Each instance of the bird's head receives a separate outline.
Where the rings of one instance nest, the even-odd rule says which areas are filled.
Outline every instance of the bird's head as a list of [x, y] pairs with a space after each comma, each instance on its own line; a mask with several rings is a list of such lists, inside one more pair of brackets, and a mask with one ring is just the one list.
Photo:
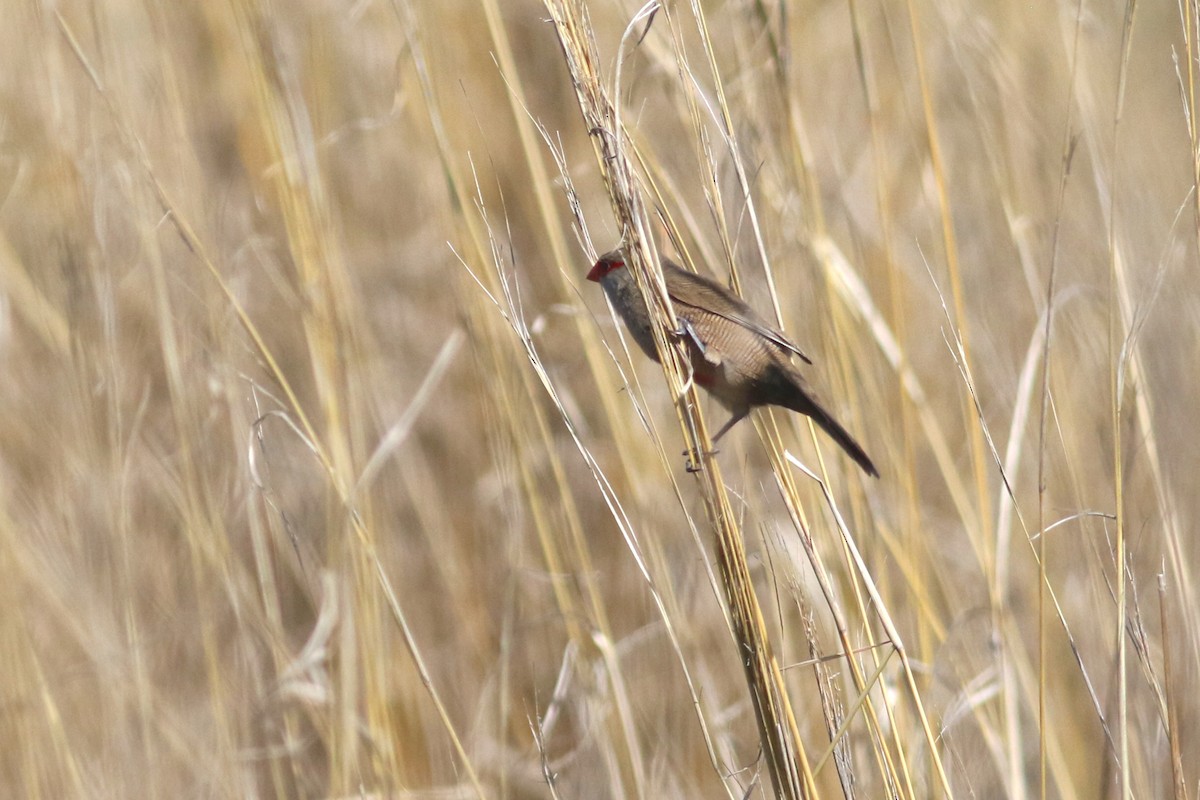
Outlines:
[[600, 257], [587, 275], [588, 280], [595, 282], [599, 282], [615, 270], [626, 267], [625, 257], [622, 251], [618, 250], [614, 250], [607, 253]]

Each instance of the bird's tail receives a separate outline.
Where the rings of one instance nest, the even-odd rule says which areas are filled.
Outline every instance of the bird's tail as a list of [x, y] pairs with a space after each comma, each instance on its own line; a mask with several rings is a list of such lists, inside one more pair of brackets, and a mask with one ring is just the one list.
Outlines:
[[875, 478], [879, 478], [879, 472], [867, 454], [850, 433], [817, 404], [813, 402], [811, 411], [806, 411], [812, 418], [866, 473]]
[[789, 374], [791, 385], [779, 404], [808, 416], [821, 428], [870, 476], [878, 478], [879, 472], [872, 461], [852, 435], [823, 408], [812, 396], [806, 388], [802, 376]]

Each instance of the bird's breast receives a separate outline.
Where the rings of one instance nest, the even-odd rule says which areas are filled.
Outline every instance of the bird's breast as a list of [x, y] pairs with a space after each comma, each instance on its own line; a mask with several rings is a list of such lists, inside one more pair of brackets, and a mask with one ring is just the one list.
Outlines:
[[607, 276], [601, 283], [613, 306], [621, 317], [628, 331], [641, 350], [653, 360], [658, 361], [649, 314], [636, 285], [631, 280], [621, 281]]

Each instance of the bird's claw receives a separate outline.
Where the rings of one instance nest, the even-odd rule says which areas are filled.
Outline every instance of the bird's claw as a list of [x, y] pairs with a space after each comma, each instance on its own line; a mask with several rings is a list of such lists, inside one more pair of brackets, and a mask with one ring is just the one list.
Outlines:
[[712, 457], [718, 454], [720, 450], [714, 449], [697, 454], [698, 457], [694, 458], [691, 450], [684, 450], [681, 454], [687, 457], [685, 468], [689, 474], [694, 474], [703, 470], [704, 466], [702, 460], [703, 457]]
[[689, 339], [694, 345], [701, 356], [705, 356], [707, 348], [695, 329], [691, 322], [685, 319], [681, 319], [679, 329], [671, 332], [673, 335], [681, 339]]

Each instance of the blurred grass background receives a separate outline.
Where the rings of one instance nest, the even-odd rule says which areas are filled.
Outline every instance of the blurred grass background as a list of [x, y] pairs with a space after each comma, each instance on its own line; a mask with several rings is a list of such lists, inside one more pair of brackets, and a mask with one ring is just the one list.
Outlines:
[[[620, 240], [548, 10], [535, 0], [253, 3], [16, 2], [0, 33], [0, 597], [1, 795], [16, 797], [773, 797], [712, 560], [712, 528], [684, 462], [661, 369], [625, 351], [572, 228], [567, 178], [596, 250]], [[618, 100], [631, 142], [698, 267], [725, 281], [736, 263], [743, 293], [766, 312], [769, 269], [786, 329], [813, 358], [812, 381], [882, 469], [877, 483], [784, 413], [741, 424], [724, 442], [720, 462], [820, 796], [929, 797], [944, 792], [913, 707], [921, 697], [953, 795], [984, 797], [1198, 797], [1200, 744], [1196, 423], [1200, 418], [1195, 3], [731, 2], [675, 5], [621, 42], [636, 5], [598, 0], [588, 4], [605, 81], [622, 65]], [[836, 523], [842, 513], [917, 677], [910, 691]], [[779, 442], [800, 462], [827, 468], [831, 499], [784, 458]], [[870, 683], [866, 703], [847, 672], [847, 644]], [[754, 217], [741, 191], [734, 153], [744, 166]], [[727, 110], [737, 149], [721, 134]]]

